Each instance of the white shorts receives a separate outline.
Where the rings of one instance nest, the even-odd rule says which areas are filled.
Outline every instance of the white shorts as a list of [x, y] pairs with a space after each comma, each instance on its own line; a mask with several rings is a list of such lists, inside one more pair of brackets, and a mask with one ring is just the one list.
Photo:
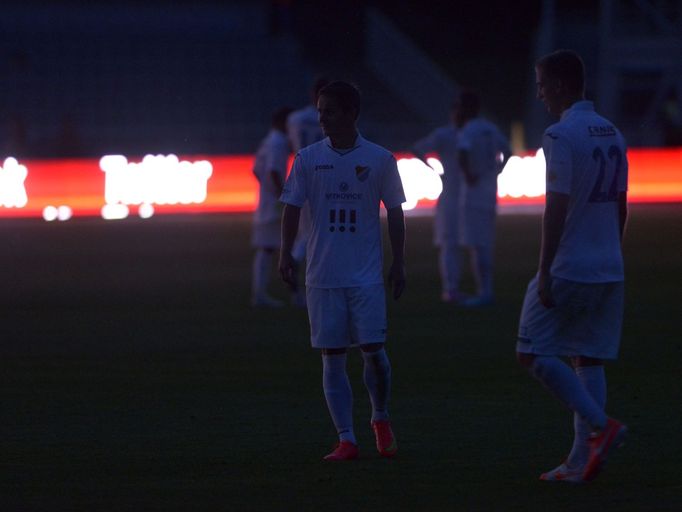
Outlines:
[[582, 283], [556, 278], [552, 278], [552, 292], [556, 307], [547, 309], [538, 301], [537, 276], [529, 283], [523, 305], [516, 348], [517, 352], [549, 356], [584, 356], [599, 359], [617, 359], [620, 343], [624, 302], [624, 282], [598, 283]]
[[434, 234], [433, 241], [435, 246], [440, 247], [448, 245], [457, 246], [459, 245], [460, 218], [459, 205], [451, 199], [444, 198], [442, 193], [435, 208], [434, 223]]
[[466, 207], [462, 213], [460, 236], [460, 243], [465, 246], [472, 247], [493, 247], [495, 238], [495, 231], [496, 209], [491, 208]]
[[281, 243], [281, 224], [279, 220], [269, 221], [271, 222], [257, 223], [253, 224], [252, 238], [251, 242], [253, 247], [259, 248], [278, 249]]
[[343, 348], [351, 346], [374, 343], [384, 343], [386, 338], [386, 313], [385, 292], [383, 283], [369, 286], [341, 288], [317, 288], [307, 287], [306, 292], [307, 304], [311, 333], [311, 343], [313, 348]]

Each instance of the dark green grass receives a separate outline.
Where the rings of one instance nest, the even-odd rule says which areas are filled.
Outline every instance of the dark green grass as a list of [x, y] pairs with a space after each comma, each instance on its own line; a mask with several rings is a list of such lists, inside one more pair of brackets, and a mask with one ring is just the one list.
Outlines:
[[[392, 412], [400, 446], [398, 458], [384, 461], [376, 455], [369, 427], [369, 404], [361, 382], [361, 360], [356, 352], [348, 359], [354, 390], [361, 459], [353, 463], [325, 464], [320, 460], [335, 439], [322, 394], [319, 356], [309, 348], [306, 315], [301, 310], [255, 311], [248, 307], [250, 261], [248, 216], [165, 218], [109, 224], [96, 220], [75, 220], [59, 226], [29, 221], [3, 222], [0, 361], [0, 510], [619, 510], [682, 510], [682, 482], [679, 469], [682, 458], [680, 284], [682, 206], [633, 206], [625, 247], [627, 266], [627, 302], [621, 360], [608, 368], [611, 413], [629, 424], [632, 435], [599, 479], [587, 487], [544, 485], [536, 477], [562, 460], [571, 444], [571, 416], [515, 364], [514, 348], [517, 319], [525, 287], [536, 266], [541, 221], [538, 215], [504, 215], [498, 225], [496, 306], [480, 310], [460, 310], [439, 302], [435, 252], [430, 243], [431, 219], [408, 218], [408, 290], [401, 301], [389, 305], [389, 351], [395, 372]], [[273, 292], [285, 297], [284, 287], [273, 284]]]

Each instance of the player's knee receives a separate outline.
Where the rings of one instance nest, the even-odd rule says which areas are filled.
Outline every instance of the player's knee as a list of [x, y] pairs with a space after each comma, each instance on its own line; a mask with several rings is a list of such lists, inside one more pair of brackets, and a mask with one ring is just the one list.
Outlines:
[[600, 366], [604, 365], [603, 360], [589, 357], [587, 356], [576, 356], [571, 358], [571, 363], [574, 368], [580, 367], [593, 366]]
[[362, 351], [363, 352], [367, 353], [371, 353], [376, 352], [382, 349], [384, 344], [382, 343], [371, 343], [369, 344], [365, 344], [360, 347]]
[[346, 352], [346, 348], [323, 348], [322, 350], [321, 348], [322, 354], [323, 355], [336, 355], [345, 354]]
[[523, 353], [517, 352], [516, 354], [517, 362], [523, 367], [530, 370], [531, 369], [536, 358], [534, 354]]

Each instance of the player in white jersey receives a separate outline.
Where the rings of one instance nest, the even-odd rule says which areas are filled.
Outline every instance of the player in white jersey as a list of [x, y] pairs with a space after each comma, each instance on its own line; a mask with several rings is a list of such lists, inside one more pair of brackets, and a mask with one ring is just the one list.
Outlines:
[[280, 259], [280, 271], [284, 280], [290, 284], [294, 279], [295, 262], [291, 254], [302, 206], [309, 203], [312, 223], [307, 249], [308, 255], [306, 274], [307, 300], [312, 346], [321, 350], [323, 366], [323, 389], [331, 416], [339, 436], [339, 443], [334, 451], [326, 456], [325, 460], [349, 460], [357, 457], [358, 450], [353, 428], [352, 391], [346, 371], [346, 347], [360, 345], [364, 362], [364, 379], [372, 406], [371, 424], [379, 453], [386, 458], [394, 455], [397, 449], [387, 410], [391, 384], [391, 368], [384, 346], [386, 334], [386, 317], [380, 213], [382, 201], [387, 211], [388, 228], [393, 258], [388, 277], [396, 300], [400, 297], [405, 286], [404, 255], [405, 226], [401, 204], [405, 198], [395, 159], [389, 151], [364, 139], [355, 128], [360, 106], [359, 93], [354, 86], [345, 82], [332, 82], [321, 90], [318, 102], [320, 123], [328, 138], [303, 149], [297, 154], [281, 198], [285, 205], [282, 224], [282, 249]]
[[253, 172], [259, 183], [259, 198], [253, 221], [252, 244], [256, 251], [253, 262], [252, 279], [252, 306], [277, 307], [282, 306], [282, 302], [270, 296], [267, 291], [275, 251], [280, 248], [280, 231], [281, 213], [278, 199], [281, 194], [286, 176], [287, 162], [290, 152], [289, 145], [285, 132], [286, 118], [292, 110], [288, 108], [280, 108], [273, 113], [270, 131], [260, 144], [255, 157]]
[[[303, 148], [323, 139], [324, 135], [319, 123], [317, 108], [317, 98], [320, 90], [330, 82], [325, 78], [321, 77], [316, 79], [310, 93], [310, 104], [298, 110], [292, 111], [287, 120], [287, 133], [292, 149], [295, 155]], [[310, 211], [308, 206], [304, 206], [301, 212], [298, 234], [291, 251], [297, 263], [297, 269], [301, 268], [306, 257], [306, 247], [311, 227]], [[294, 300], [300, 305], [305, 305], [305, 292], [298, 284], [298, 279], [296, 284], [292, 285], [295, 291]]]
[[[612, 123], [595, 113], [592, 102], [584, 100], [584, 67], [581, 59], [574, 51], [560, 50], [541, 58], [536, 65], [537, 93], [551, 114], [560, 116], [560, 121], [544, 131], [543, 145], [546, 161], [546, 202], [543, 223], [539, 270], [528, 286], [522, 309], [516, 350], [518, 360], [557, 398], [574, 412], [574, 441], [570, 454], [560, 466], [540, 476], [544, 481], [588, 482], [597, 476], [611, 450], [621, 444], [627, 429], [623, 424], [605, 415], [606, 383], [603, 360], [616, 358], [619, 350], [624, 298], [624, 275], [621, 245], [627, 214], [627, 181], [628, 167], [624, 139]], [[573, 368], [559, 358], [570, 357]]]
[[460, 241], [468, 250], [473, 274], [477, 290], [477, 295], [463, 301], [462, 305], [477, 306], [490, 304], [494, 301], [493, 270], [497, 192], [497, 179], [511, 153], [507, 139], [494, 124], [479, 116], [480, 102], [478, 95], [472, 91], [463, 91], [460, 95], [460, 105], [457, 115], [457, 123], [460, 128], [457, 145], [459, 162], [464, 176], [461, 199], [461, 220]]
[[455, 117], [458, 110], [459, 102], [455, 101], [452, 106], [451, 113], [452, 122], [436, 129], [428, 135], [415, 143], [412, 149], [414, 155], [428, 165], [427, 158], [428, 153], [436, 152], [443, 167], [442, 183], [443, 189], [437, 201], [434, 223], [434, 243], [439, 250], [439, 270], [441, 278], [441, 299], [446, 302], [459, 302], [462, 298], [459, 290], [461, 266], [459, 233], [460, 213], [460, 199], [462, 175], [457, 156], [457, 129], [455, 125]]

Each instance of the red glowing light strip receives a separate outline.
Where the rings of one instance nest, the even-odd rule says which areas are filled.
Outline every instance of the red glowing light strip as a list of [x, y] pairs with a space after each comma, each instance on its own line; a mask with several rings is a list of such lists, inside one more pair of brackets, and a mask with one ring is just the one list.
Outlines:
[[[65, 205], [71, 208], [74, 216], [99, 216], [104, 203], [104, 173], [99, 169], [99, 159], [74, 159], [70, 160], [44, 160], [20, 161], [28, 170], [25, 186], [29, 202], [22, 208], [10, 208], [0, 207], [0, 217], [42, 217], [43, 210], [47, 205], [58, 206]], [[208, 193], [205, 202], [201, 204], [154, 205], [155, 214], [178, 213], [227, 212], [248, 212], [254, 210], [257, 200], [257, 183], [252, 174], [253, 155], [231, 156], [208, 156], [194, 155], [181, 157], [181, 160], [194, 161], [205, 159], [212, 163], [213, 173], [208, 182]], [[629, 199], [633, 202], [682, 202], [682, 148], [665, 149], [631, 149], [628, 153], [630, 166], [629, 177]], [[532, 198], [499, 198], [500, 205], [525, 204], [542, 204], [544, 196]], [[432, 207], [435, 201], [420, 201], [417, 208]], [[412, 158], [410, 154], [396, 154], [397, 158]], [[132, 206], [131, 214], [136, 215], [136, 209]], [[131, 161], [140, 161], [131, 157]]]

